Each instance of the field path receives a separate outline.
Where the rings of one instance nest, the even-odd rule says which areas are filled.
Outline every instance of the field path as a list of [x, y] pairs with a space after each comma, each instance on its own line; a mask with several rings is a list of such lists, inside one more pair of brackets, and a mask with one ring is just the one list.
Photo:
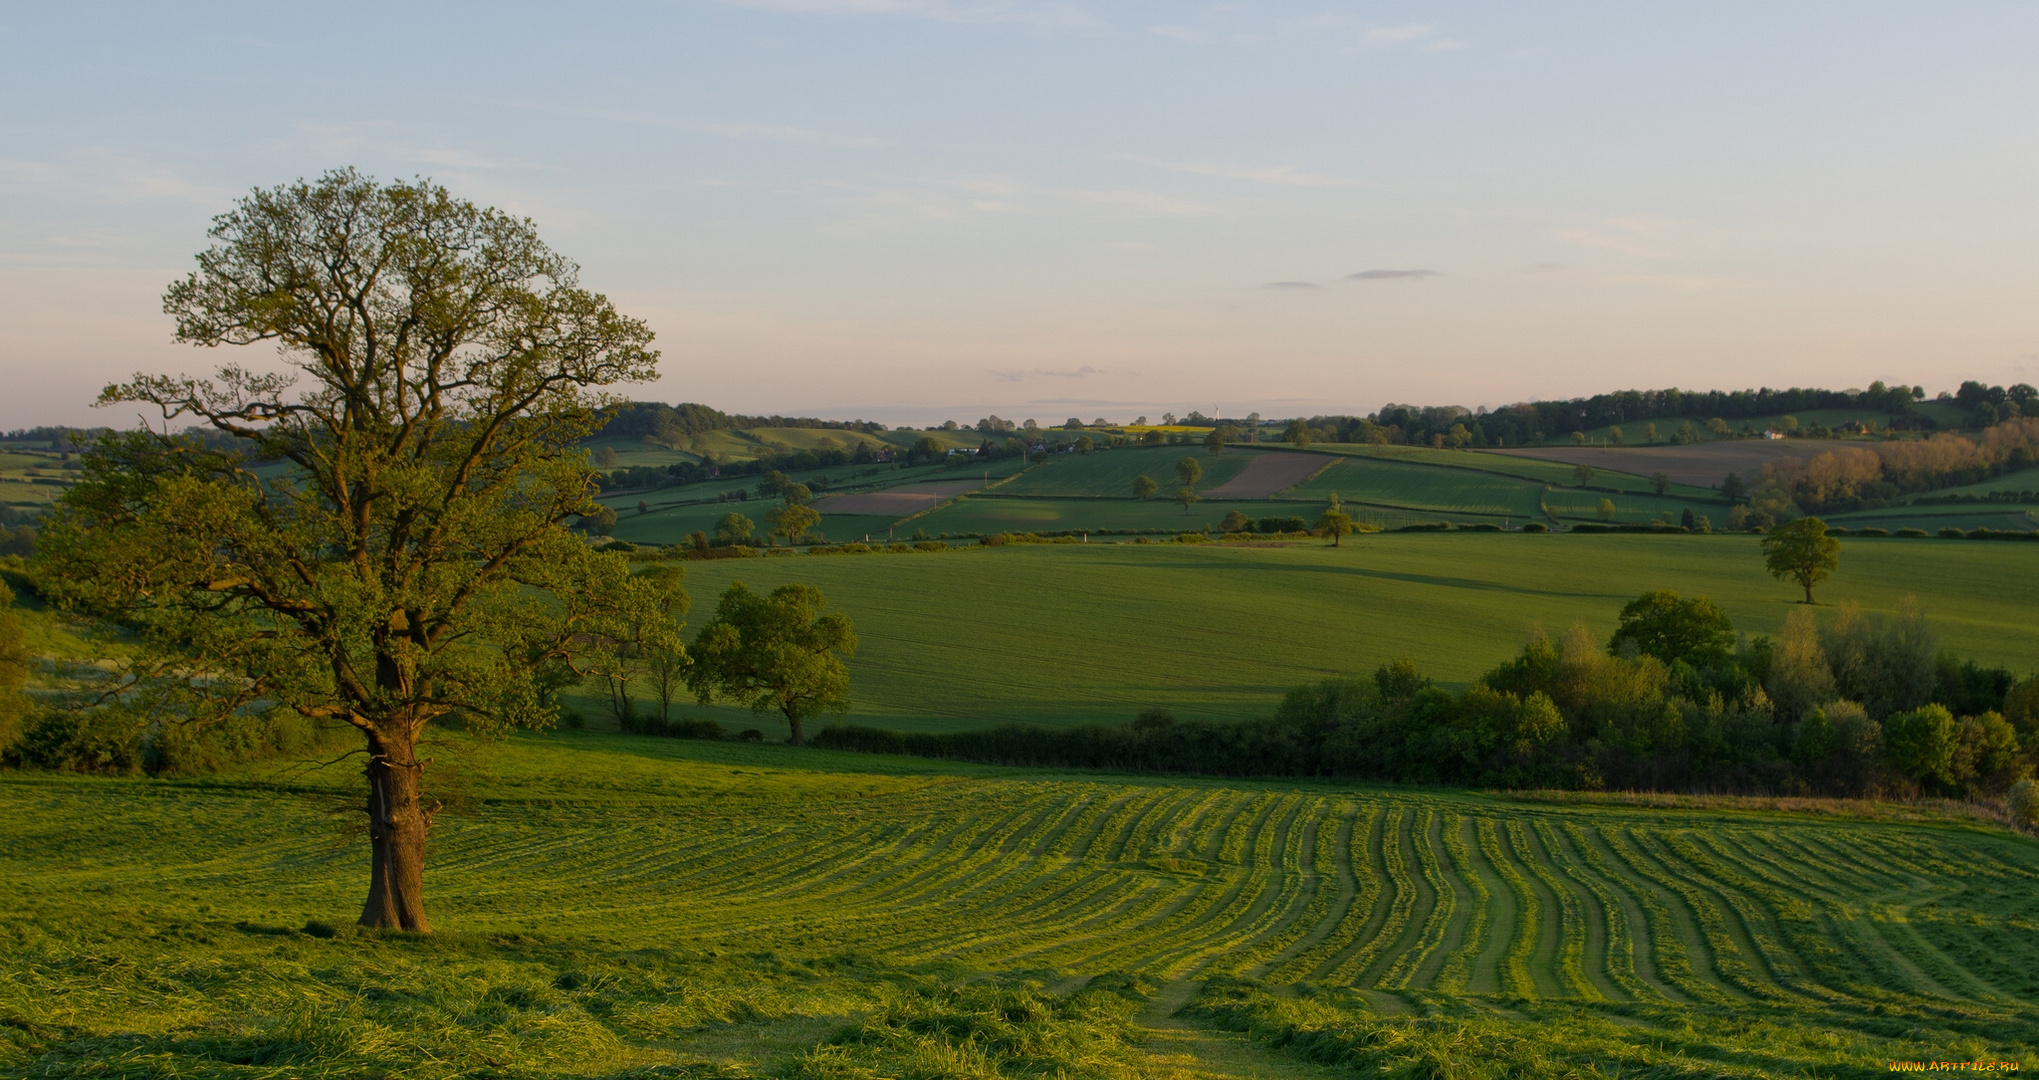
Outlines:
[[1236, 1078], [1240, 1080], [1331, 1080], [1351, 1075], [1331, 1068], [1291, 1060], [1257, 1045], [1241, 1033], [1213, 1031], [1193, 1026], [1173, 1015], [1196, 996], [1196, 983], [1180, 978], [1163, 984], [1136, 1020], [1145, 1033], [1142, 1046], [1159, 1077]]
[[941, 500], [982, 487], [982, 480], [946, 481], [905, 484], [898, 487], [874, 492], [826, 496], [815, 501], [814, 508], [823, 514], [894, 515], [901, 517], [931, 508]]
[[1206, 499], [1249, 499], [1270, 497], [1305, 480], [1342, 459], [1329, 455], [1282, 452], [1265, 452], [1257, 455], [1230, 481], [1201, 493]]

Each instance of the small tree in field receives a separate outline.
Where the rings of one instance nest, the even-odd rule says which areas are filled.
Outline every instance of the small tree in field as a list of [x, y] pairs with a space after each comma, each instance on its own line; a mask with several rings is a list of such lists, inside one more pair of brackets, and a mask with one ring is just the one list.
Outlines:
[[1651, 474], [1650, 479], [1654, 492], [1660, 496], [1666, 495], [1671, 484], [1671, 478], [1667, 472], [1659, 471]]
[[1135, 498], [1143, 501], [1151, 498], [1158, 490], [1158, 483], [1146, 475], [1139, 475], [1134, 482], [1134, 492]]
[[1284, 434], [1284, 438], [1299, 449], [1307, 449], [1313, 438], [1313, 432], [1306, 422], [1300, 419], [1291, 421], [1286, 427]]
[[1578, 486], [1584, 487], [1590, 484], [1598, 471], [1593, 466], [1582, 464], [1574, 466], [1573, 473], [1574, 479]]
[[1316, 531], [1333, 539], [1333, 547], [1339, 547], [1342, 536], [1354, 532], [1354, 525], [1350, 517], [1335, 501], [1318, 519], [1315, 526]]
[[1205, 447], [1211, 454], [1216, 455], [1222, 454], [1227, 443], [1234, 434], [1233, 429], [1221, 426], [1215, 428], [1207, 434], [1204, 440]]
[[1193, 487], [1185, 485], [1179, 488], [1172, 498], [1183, 506], [1186, 515], [1192, 506], [1200, 501], [1201, 497]]
[[1828, 535], [1824, 521], [1815, 517], [1805, 517], [1773, 527], [1761, 543], [1767, 568], [1774, 577], [1792, 579], [1804, 589], [1804, 603], [1813, 604], [1813, 588], [1827, 579], [1838, 567], [1840, 541]]
[[[274, 344], [282, 372], [222, 367], [213, 379], [143, 374], [102, 391], [100, 404], [143, 403], [237, 438], [214, 442], [141, 431], [104, 437], [43, 533], [39, 578], [57, 603], [116, 622], [163, 660], [127, 669], [123, 702], [169, 722], [200, 724], [229, 718], [257, 701], [354, 726], [364, 740], [371, 878], [361, 924], [428, 931], [422, 891], [427, 834], [436, 808], [422, 800], [419, 740], [431, 725], [453, 716], [474, 735], [550, 724], [552, 690], [590, 672], [609, 642], [649, 629], [662, 617], [658, 590], [632, 579], [622, 556], [596, 554], [562, 523], [596, 513], [582, 440], [604, 420], [600, 387], [656, 377], [650, 330], [577, 284], [575, 266], [543, 246], [530, 222], [465, 202], [426, 182], [382, 186], [349, 170], [249, 195], [216, 220], [196, 271], [170, 287], [164, 301], [181, 341], [200, 346]], [[254, 460], [284, 462], [282, 470], [255, 472]]]
[[858, 642], [849, 619], [840, 613], [822, 614], [826, 602], [819, 590], [809, 585], [784, 585], [767, 596], [759, 596], [737, 581], [722, 595], [714, 620], [703, 627], [694, 644], [688, 682], [702, 705], [709, 704], [717, 694], [728, 696], [760, 713], [776, 708], [787, 720], [793, 745], [804, 743], [803, 720], [819, 713], [843, 711], [848, 705], [849, 676], [843, 661], [853, 656]]
[[1195, 457], [1184, 457], [1176, 463], [1175, 468], [1182, 485], [1192, 487], [1196, 484], [1201, 477], [1203, 469]]

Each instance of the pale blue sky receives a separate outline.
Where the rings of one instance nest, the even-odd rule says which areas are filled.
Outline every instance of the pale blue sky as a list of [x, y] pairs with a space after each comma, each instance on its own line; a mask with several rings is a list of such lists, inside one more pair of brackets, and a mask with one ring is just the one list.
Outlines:
[[207, 221], [244, 191], [351, 164], [380, 177], [430, 175], [465, 196], [529, 215], [594, 286], [658, 329], [666, 378], [637, 396], [898, 422], [1204, 412], [1370, 411], [1389, 401], [1480, 405], [1639, 386], [1863, 385], [1876, 377], [1948, 389], [1962, 377], [2039, 382], [2039, 5], [2023, 3], [1353, 4], [1028, 3], [1022, 0], [687, 0], [667, 4], [0, 4], [0, 365], [10, 376], [0, 426], [127, 419], [84, 408], [99, 384], [137, 369], [194, 371], [226, 358], [173, 346], [157, 297], [202, 245]]

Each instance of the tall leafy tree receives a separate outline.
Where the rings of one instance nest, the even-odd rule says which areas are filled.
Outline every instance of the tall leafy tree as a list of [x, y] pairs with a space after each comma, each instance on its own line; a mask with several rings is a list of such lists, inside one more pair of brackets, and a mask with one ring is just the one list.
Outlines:
[[1182, 485], [1192, 488], [1200, 480], [1203, 471], [1200, 463], [1193, 457], [1184, 457], [1176, 463], [1175, 468]]
[[771, 535], [784, 537], [789, 545], [795, 544], [821, 521], [820, 513], [807, 506], [789, 499], [786, 504], [768, 512], [766, 516], [772, 527]]
[[848, 617], [838, 612], [824, 613], [826, 602], [820, 590], [808, 585], [788, 584], [762, 597], [737, 581], [721, 597], [714, 620], [703, 626], [692, 648], [688, 683], [704, 706], [718, 695], [728, 696], [760, 713], [775, 709], [787, 720], [793, 745], [804, 743], [803, 721], [819, 713], [843, 711], [848, 705], [849, 675], [844, 661], [853, 657], [858, 641]]
[[1150, 477], [1142, 475], [1135, 478], [1134, 485], [1134, 495], [1136, 499], [1143, 500], [1150, 499], [1158, 490], [1158, 484]]
[[[275, 367], [222, 366], [213, 378], [143, 374], [103, 391], [100, 404], [141, 403], [237, 438], [206, 441], [145, 431], [106, 436], [85, 459], [82, 481], [62, 499], [45, 534], [39, 577], [59, 603], [113, 620], [175, 660], [133, 679], [130, 698], [164, 702], [164, 718], [202, 725], [263, 702], [351, 724], [363, 738], [372, 875], [361, 924], [427, 931], [422, 875], [433, 812], [421, 793], [420, 736], [447, 718], [481, 734], [552, 722], [551, 690], [584, 675], [604, 644], [660, 617], [658, 591], [633, 582], [622, 556], [595, 554], [562, 523], [595, 512], [587, 455], [576, 446], [605, 416], [599, 388], [656, 376], [651, 330], [578, 284], [576, 266], [544, 246], [531, 222], [466, 202], [427, 182], [385, 185], [346, 170], [251, 194], [216, 220], [196, 270], [170, 287], [163, 301], [180, 341], [201, 346], [270, 344], [280, 355]], [[283, 461], [283, 470], [253, 470], [251, 460]]]
[[1841, 544], [1838, 539], [1828, 536], [1824, 521], [1815, 517], [1805, 517], [1773, 527], [1761, 542], [1767, 568], [1774, 578], [1793, 580], [1803, 588], [1806, 605], [1814, 603], [1812, 588], [1828, 579], [1838, 567]]

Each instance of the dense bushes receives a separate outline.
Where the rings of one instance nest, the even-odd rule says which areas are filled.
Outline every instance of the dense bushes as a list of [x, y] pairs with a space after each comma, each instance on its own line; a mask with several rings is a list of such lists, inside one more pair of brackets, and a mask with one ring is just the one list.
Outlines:
[[1406, 660], [1381, 667], [1371, 678], [1330, 679], [1291, 690], [1271, 717], [1239, 724], [1183, 720], [1153, 709], [1126, 726], [1050, 730], [1016, 725], [951, 733], [905, 733], [850, 726], [829, 727], [814, 740], [815, 746], [1041, 767], [1088, 767], [1227, 775], [1322, 776], [1428, 784], [1825, 794], [2001, 794], [2039, 765], [2039, 682], [2014, 683], [2009, 673], [1936, 653], [1931, 633], [1915, 607], [1887, 619], [1844, 610], [1820, 628], [1805, 608], [1795, 612], [1780, 639], [1741, 643], [1724, 613], [1707, 601], [1659, 591], [1628, 605], [1613, 642], [1604, 648], [1579, 627], [1559, 642], [1534, 633], [1521, 652], [1457, 695], [1436, 686]]
[[189, 775], [211, 773], [246, 762], [303, 756], [352, 741], [353, 729], [341, 722], [316, 720], [286, 709], [235, 715], [215, 724], [200, 725], [160, 721], [132, 709], [110, 707], [91, 709], [46, 708], [31, 716], [18, 738], [0, 749], [0, 762], [13, 766], [114, 773], [146, 772], [153, 775]]

